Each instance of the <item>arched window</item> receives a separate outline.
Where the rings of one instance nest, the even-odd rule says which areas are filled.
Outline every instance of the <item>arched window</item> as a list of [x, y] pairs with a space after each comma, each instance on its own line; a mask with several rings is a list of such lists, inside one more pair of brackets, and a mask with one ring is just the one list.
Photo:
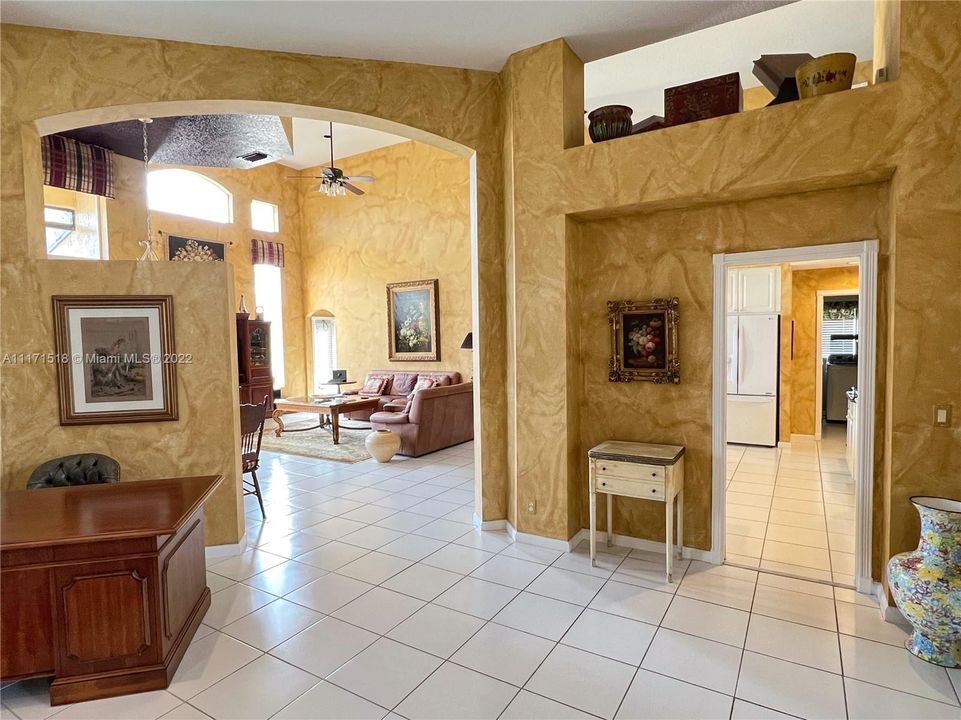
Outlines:
[[180, 169], [163, 169], [149, 172], [147, 182], [148, 206], [150, 210], [175, 214], [221, 223], [232, 223], [232, 197], [230, 192], [214, 181], [199, 173]]

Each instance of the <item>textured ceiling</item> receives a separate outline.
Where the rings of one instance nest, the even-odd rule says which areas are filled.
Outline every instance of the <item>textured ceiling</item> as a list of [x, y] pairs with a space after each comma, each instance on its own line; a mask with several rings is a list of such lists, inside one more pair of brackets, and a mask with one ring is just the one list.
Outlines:
[[[151, 162], [192, 166], [248, 168], [291, 158], [292, 151], [280, 119], [275, 116], [249, 115], [200, 115], [196, 116], [155, 118], [148, 126], [148, 148]], [[111, 149], [122, 155], [138, 159], [143, 159], [142, 124], [136, 120], [82, 128], [63, 133], [68, 137]], [[257, 151], [267, 153], [267, 158], [253, 162], [241, 159], [242, 155]]]

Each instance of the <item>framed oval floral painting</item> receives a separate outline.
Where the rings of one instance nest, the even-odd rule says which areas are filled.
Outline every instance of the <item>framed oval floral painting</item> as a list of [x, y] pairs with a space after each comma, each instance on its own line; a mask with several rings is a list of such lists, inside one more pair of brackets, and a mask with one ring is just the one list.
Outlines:
[[440, 335], [438, 311], [438, 279], [433, 279], [387, 284], [389, 361], [440, 361]]
[[609, 365], [609, 382], [650, 381], [656, 383], [679, 383], [678, 336], [679, 306], [678, 297], [639, 301], [629, 300], [608, 302], [608, 314], [611, 332], [611, 357]]

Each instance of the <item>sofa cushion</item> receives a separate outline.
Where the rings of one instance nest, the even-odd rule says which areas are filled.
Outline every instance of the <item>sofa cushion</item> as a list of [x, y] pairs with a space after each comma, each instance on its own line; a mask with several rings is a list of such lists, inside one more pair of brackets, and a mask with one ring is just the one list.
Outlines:
[[417, 373], [411, 372], [398, 372], [393, 375], [391, 387], [388, 391], [390, 395], [395, 395], [406, 396], [411, 393], [419, 377]]
[[414, 395], [417, 391], [431, 388], [438, 384], [435, 378], [422, 376], [418, 378], [416, 383], [411, 391], [407, 396], [408, 400], [412, 399]]
[[428, 379], [433, 381], [433, 384], [426, 387], [443, 386], [447, 386], [452, 384], [452, 379], [449, 373], [438, 373], [422, 374], [424, 373], [418, 375], [418, 383], [422, 380]]
[[359, 394], [370, 396], [378, 396], [383, 394], [387, 385], [388, 378], [372, 376], [368, 376]]

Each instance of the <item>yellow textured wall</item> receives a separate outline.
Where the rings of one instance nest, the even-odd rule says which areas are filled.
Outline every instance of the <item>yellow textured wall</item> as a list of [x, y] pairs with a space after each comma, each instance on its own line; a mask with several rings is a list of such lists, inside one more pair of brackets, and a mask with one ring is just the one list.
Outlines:
[[[671, 209], [695, 212], [701, 206], [794, 196], [891, 180], [888, 205], [880, 195], [875, 205], [890, 247], [880, 273], [894, 285], [882, 291], [883, 337], [899, 337], [894, 345], [879, 344], [880, 374], [886, 381], [878, 397], [879, 436], [876, 449], [875, 577], [880, 577], [881, 558], [916, 545], [918, 522], [908, 499], [911, 494], [957, 495], [961, 466], [961, 425], [933, 428], [932, 405], [941, 401], [961, 406], [961, 257], [956, 232], [961, 223], [961, 154], [958, 143], [961, 59], [961, 5], [954, 3], [904, 3], [900, 10], [900, 76], [898, 81], [581, 147], [570, 147], [564, 127], [583, 113], [583, 93], [566, 82], [572, 60], [565, 42], [556, 41], [513, 54], [505, 69], [505, 126], [511, 134], [508, 275], [508, 314], [516, 339], [508, 361], [515, 401], [509, 404], [509, 451], [513, 454], [512, 499], [534, 498], [547, 509], [533, 516], [518, 513], [517, 528], [557, 538], [570, 537], [568, 508], [573, 474], [568, 430], [556, 422], [582, 390], [568, 379], [568, 364], [575, 353], [570, 335], [558, 331], [559, 309], [568, 304], [566, 243], [571, 241], [564, 218], [586, 220]], [[695, 485], [705, 496], [688, 509], [687, 523], [700, 523], [693, 545], [708, 546], [710, 489]], [[690, 250], [664, 246], [676, 285], [687, 281], [692, 271]], [[701, 240], [710, 253], [753, 231], [745, 223], [735, 222], [728, 237], [712, 232]], [[639, 414], [634, 405], [609, 411], [610, 422], [626, 423]], [[668, 423], [657, 429], [664, 438], [685, 433], [685, 426]], [[762, 246], [776, 249], [786, 241], [772, 232]], [[696, 299], [696, 312], [711, 313], [707, 294]], [[540, 360], [551, 356], [555, 371], [545, 378]], [[656, 536], [656, 525], [636, 528], [643, 537]], [[826, 207], [823, 212], [836, 217], [844, 208]], [[682, 348], [681, 367], [692, 364]], [[809, 240], [815, 245], [836, 232]]]
[[795, 340], [791, 376], [791, 434], [814, 435], [816, 430], [816, 392], [817, 374], [820, 370], [820, 363], [817, 357], [817, 290], [857, 290], [859, 285], [858, 267], [845, 267], [809, 270], [793, 271], [792, 298]]
[[[685, 544], [701, 548], [710, 548], [711, 482], [711, 403], [713, 254], [768, 249], [776, 237], [779, 248], [852, 241], [869, 237], [881, 238], [882, 262], [886, 257], [885, 200], [887, 185], [864, 186], [675, 210], [581, 223], [569, 241], [577, 248], [572, 259], [577, 271], [577, 313], [580, 336], [575, 351], [582, 366], [582, 377], [572, 385], [570, 394], [580, 408], [579, 455], [606, 439], [685, 445]], [[607, 380], [610, 338], [606, 301], [673, 296], [680, 299], [679, 347], [681, 384], [612, 383]], [[615, 497], [614, 532], [654, 540], [664, 538], [662, 504]], [[576, 464], [582, 526], [588, 526], [586, 462]]]
[[[471, 325], [470, 222], [468, 160], [422, 143], [407, 142], [339, 160], [337, 164], [349, 175], [374, 175], [376, 182], [360, 184], [366, 195], [329, 198], [311, 190], [313, 183], [301, 181], [301, 194], [306, 313], [326, 309], [336, 318], [338, 366], [348, 370], [348, 378], [359, 381], [371, 369], [428, 370], [445, 369], [458, 370], [466, 382], [471, 376], [471, 352], [459, 348]], [[386, 283], [438, 278], [439, 284], [441, 358], [439, 362], [388, 362]], [[303, 175], [318, 175], [319, 167], [303, 171]]]
[[[59, 426], [56, 368], [50, 364], [4, 365], [4, 405], [19, 411], [3, 418], [2, 489], [23, 489], [31, 471], [44, 460], [80, 452], [102, 452], [120, 461], [122, 481], [181, 476], [223, 474], [226, 480], [208, 502], [205, 529], [208, 544], [235, 543], [243, 529], [236, 460], [239, 453], [239, 436], [224, 431], [239, 422], [236, 404], [236, 352], [223, 352], [235, 342], [233, 314], [228, 292], [232, 282], [230, 267], [220, 264], [213, 268], [183, 263], [144, 264], [130, 261], [42, 260], [20, 265], [4, 263], [2, 281], [5, 299], [3, 352], [8, 353], [55, 353], [51, 294], [173, 295], [175, 352], [190, 355], [191, 361], [177, 367], [179, 417], [178, 421], [127, 424]], [[12, 304], [15, 312], [5, 311]]]
[[[158, 239], [157, 253], [163, 261], [166, 257], [166, 234], [227, 243], [226, 262], [233, 267], [233, 302], [236, 310], [242, 293], [251, 312], [255, 306], [253, 271], [250, 249], [250, 238], [257, 238], [284, 243], [285, 263], [283, 282], [286, 395], [302, 394], [306, 389], [304, 343], [302, 264], [300, 248], [299, 182], [284, 179], [296, 172], [277, 163], [250, 169], [181, 167], [215, 180], [232, 194], [233, 222], [224, 224], [155, 211], [151, 213], [153, 231]], [[106, 200], [111, 259], [134, 260], [141, 256], [144, 248], [138, 244], [145, 236], [146, 210], [143, 163], [129, 158], [115, 155], [116, 198]], [[250, 203], [253, 198], [278, 205], [279, 233], [268, 233], [251, 230]], [[179, 167], [155, 165], [151, 169]]]
[[[476, 295], [473, 323], [477, 348], [473, 353], [475, 393], [484, 412], [475, 411], [475, 456], [483, 483], [478, 485], [478, 510], [486, 520], [505, 516], [507, 477], [503, 438], [506, 408], [504, 348], [504, 282], [500, 83], [496, 73], [397, 63], [320, 57], [106, 35], [98, 35], [3, 24], [0, 39], [0, 131], [3, 173], [0, 177], [0, 254], [4, 278], [23, 278], [23, 282], [3, 282], [0, 313], [0, 346], [5, 350], [27, 340], [48, 338], [42, 327], [35, 336], [19, 337], [9, 329], [21, 307], [47, 307], [49, 295], [69, 285], [66, 267], [52, 266], [46, 286], [32, 282], [44, 254], [39, 135], [81, 126], [141, 117], [209, 112], [254, 112], [349, 122], [404, 135], [469, 157], [476, 190], [477, 233], [471, 237], [472, 273]], [[21, 458], [41, 452], [40, 434], [25, 441], [17, 429], [22, 418], [35, 415], [38, 395], [56, 393], [47, 373], [38, 368], [11, 370], [0, 366], [0, 460], [4, 483], [14, 483]], [[227, 477], [238, 478], [239, 457], [232, 453], [238, 422], [213, 423], [236, 402], [234, 373], [223, 373], [231, 390], [196, 392], [198, 412], [186, 427], [159, 429], [157, 440], [171, 457], [199, 452], [193, 424], [217, 428], [203, 451], [209, 458], [232, 457], [217, 466]], [[101, 426], [95, 430], [125, 467], [134, 467], [143, 450], [144, 427]], [[155, 291], [172, 264], [157, 263], [140, 270], [126, 292]], [[219, 542], [237, 541], [240, 531], [234, 508], [212, 503], [208, 510], [211, 526], [234, 527]], [[34, 418], [38, 428], [56, 432], [56, 414]], [[232, 344], [221, 337], [218, 357], [233, 357]], [[192, 313], [203, 314], [210, 304], [193, 298]], [[180, 474], [183, 467], [172, 463], [169, 474]], [[226, 285], [218, 290], [225, 300], [231, 293]], [[108, 274], [114, 261], [101, 265]], [[193, 400], [182, 395], [181, 406]]]

